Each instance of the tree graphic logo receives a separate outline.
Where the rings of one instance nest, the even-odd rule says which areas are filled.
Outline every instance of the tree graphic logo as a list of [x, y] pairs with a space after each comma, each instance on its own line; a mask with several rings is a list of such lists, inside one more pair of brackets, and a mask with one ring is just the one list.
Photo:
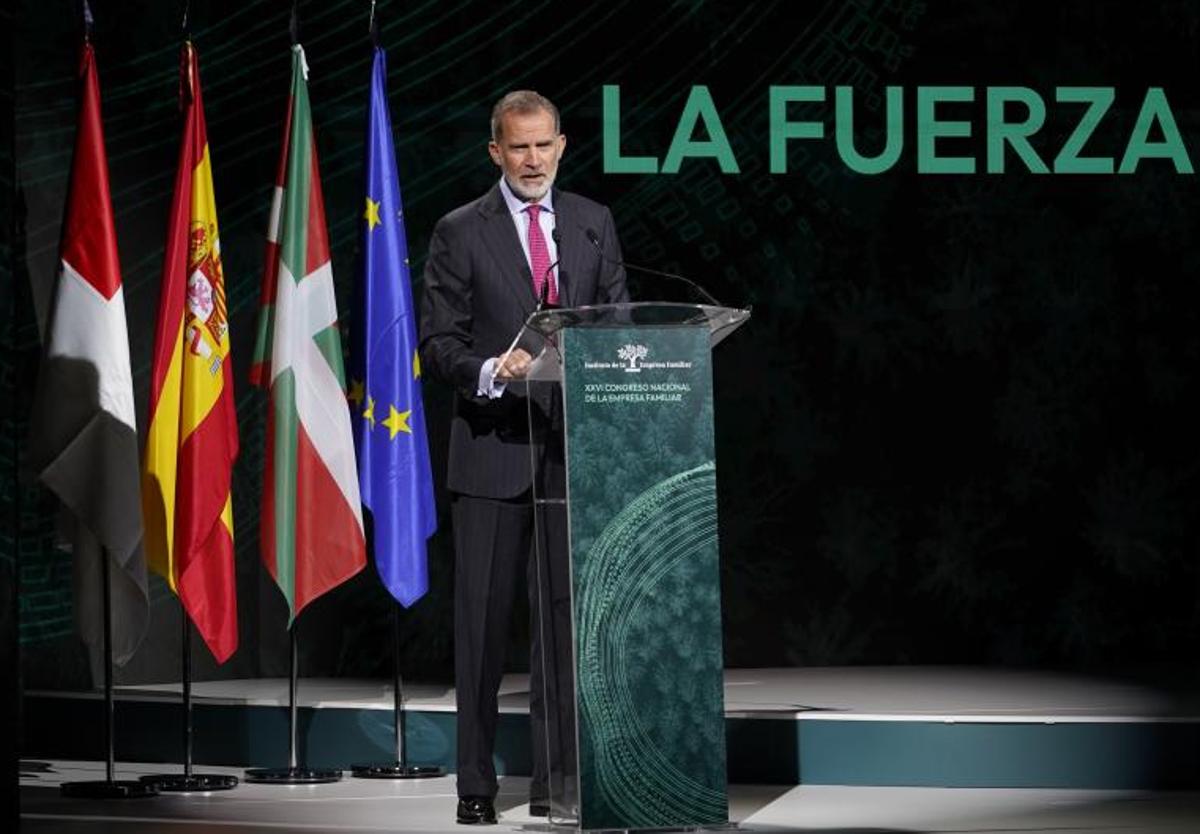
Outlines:
[[626, 372], [638, 373], [642, 370], [637, 363], [645, 358], [648, 354], [648, 348], [644, 345], [627, 344], [618, 349], [618, 357], [623, 361], [629, 364], [622, 369]]

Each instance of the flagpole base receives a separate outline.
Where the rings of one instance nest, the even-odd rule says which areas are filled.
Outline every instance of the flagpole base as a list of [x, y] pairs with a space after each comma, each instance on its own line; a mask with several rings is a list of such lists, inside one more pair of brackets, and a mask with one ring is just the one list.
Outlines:
[[244, 778], [247, 783], [287, 785], [320, 784], [336, 782], [342, 780], [342, 770], [301, 767], [287, 767], [285, 768], [258, 768], [245, 770]]
[[352, 776], [359, 778], [384, 779], [411, 779], [439, 777], [445, 775], [445, 769], [439, 766], [415, 766], [395, 762], [391, 763], [365, 764], [351, 765]]
[[230, 790], [238, 786], [239, 780], [236, 776], [217, 774], [154, 774], [141, 777], [141, 781], [155, 785], [161, 792], [204, 792]]
[[62, 797], [88, 799], [127, 799], [153, 797], [159, 794], [158, 787], [151, 783], [130, 780], [92, 781], [66, 782], [61, 785], [60, 789]]
[[24, 760], [19, 760], [19, 771], [21, 778], [37, 778], [38, 774], [47, 773], [52, 773], [53, 769], [50, 763], [42, 761]]

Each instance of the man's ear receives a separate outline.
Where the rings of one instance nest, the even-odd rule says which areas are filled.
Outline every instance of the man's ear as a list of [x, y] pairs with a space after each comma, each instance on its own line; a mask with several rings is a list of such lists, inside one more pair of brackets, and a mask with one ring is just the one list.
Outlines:
[[488, 152], [493, 162], [498, 166], [502, 167], [501, 149], [495, 141], [489, 141], [488, 146]]
[[566, 144], [567, 138], [564, 134], [559, 134], [559, 155], [561, 159], [561, 157], [565, 151]]

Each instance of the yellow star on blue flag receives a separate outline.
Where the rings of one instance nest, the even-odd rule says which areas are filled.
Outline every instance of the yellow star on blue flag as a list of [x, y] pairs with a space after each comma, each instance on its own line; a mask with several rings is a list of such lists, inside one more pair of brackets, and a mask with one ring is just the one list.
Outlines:
[[408, 424], [409, 417], [411, 416], [411, 410], [401, 412], [396, 409], [394, 405], [389, 404], [389, 416], [382, 421], [382, 425], [386, 426], [389, 430], [389, 439], [394, 439], [397, 433], [402, 432], [412, 434], [411, 428]]
[[370, 196], [366, 196], [366, 206], [363, 217], [367, 221], [368, 231], [372, 230], [376, 226], [381, 222], [379, 217], [380, 203], [372, 200]]

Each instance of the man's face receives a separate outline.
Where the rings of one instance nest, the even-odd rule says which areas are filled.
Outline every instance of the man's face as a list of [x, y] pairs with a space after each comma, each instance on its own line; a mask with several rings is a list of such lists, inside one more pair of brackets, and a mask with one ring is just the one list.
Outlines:
[[565, 136], [556, 132], [553, 115], [544, 109], [527, 113], [510, 111], [503, 114], [500, 121], [500, 139], [489, 143], [489, 153], [495, 164], [501, 168], [504, 176], [515, 195], [528, 202], [538, 201], [547, 193], [554, 181], [558, 164], [565, 146]]

